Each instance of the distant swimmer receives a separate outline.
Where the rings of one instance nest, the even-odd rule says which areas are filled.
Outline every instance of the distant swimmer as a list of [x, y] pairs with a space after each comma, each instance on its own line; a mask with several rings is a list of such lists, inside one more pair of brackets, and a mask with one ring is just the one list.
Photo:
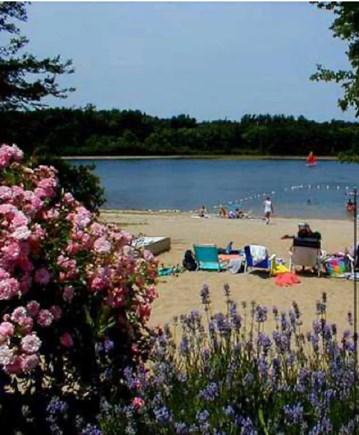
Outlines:
[[311, 199], [308, 199], [307, 201], [307, 205], [312, 205], [312, 203]]

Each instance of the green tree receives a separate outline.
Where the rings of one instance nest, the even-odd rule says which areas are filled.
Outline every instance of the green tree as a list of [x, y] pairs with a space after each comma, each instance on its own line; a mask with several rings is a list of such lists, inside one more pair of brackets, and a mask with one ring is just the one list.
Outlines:
[[316, 81], [335, 82], [341, 85], [344, 92], [343, 96], [338, 100], [339, 106], [344, 111], [351, 106], [356, 110], [356, 115], [359, 116], [359, 3], [355, 2], [320, 2], [316, 5], [321, 9], [332, 11], [335, 17], [334, 21], [330, 27], [334, 37], [343, 40], [348, 44], [348, 48], [346, 52], [349, 62], [351, 66], [351, 70], [341, 70], [335, 71], [325, 68], [321, 64], [317, 65], [317, 72], [311, 76], [311, 79]]
[[38, 108], [44, 106], [43, 99], [48, 96], [53, 96], [59, 98], [66, 98], [67, 93], [73, 91], [73, 88], [60, 88], [56, 81], [57, 75], [72, 73], [73, 71], [71, 60], [64, 61], [58, 56], [39, 59], [24, 50], [29, 41], [26, 37], [21, 35], [18, 23], [27, 21], [26, 3], [21, 2], [0, 2], [0, 32], [2, 41], [7, 40], [0, 47], [0, 111], [18, 109]]

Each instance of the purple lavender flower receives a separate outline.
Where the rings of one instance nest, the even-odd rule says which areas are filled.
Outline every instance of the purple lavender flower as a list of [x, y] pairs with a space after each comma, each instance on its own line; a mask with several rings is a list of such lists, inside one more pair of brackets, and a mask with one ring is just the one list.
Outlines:
[[88, 424], [82, 429], [81, 434], [82, 435], [102, 435], [102, 432], [97, 426]]
[[321, 421], [314, 426], [308, 433], [308, 435], [317, 435], [328, 434], [333, 433], [333, 427], [330, 421], [327, 417], [323, 417]]
[[175, 431], [176, 435], [187, 435], [189, 433], [189, 429], [185, 423], [175, 423]]
[[197, 420], [200, 426], [201, 426], [208, 422], [209, 417], [210, 415], [208, 411], [206, 410], [205, 410], [197, 412], [196, 416], [196, 420]]
[[257, 338], [257, 343], [258, 347], [263, 349], [264, 354], [267, 354], [269, 351], [272, 345], [272, 343], [268, 335], [264, 333], [260, 333]]
[[104, 342], [104, 349], [106, 353], [113, 349], [114, 347], [114, 342], [108, 338], [106, 338]]
[[218, 396], [219, 398], [219, 390], [218, 386], [215, 382], [211, 382], [203, 389], [199, 392], [199, 397], [209, 402], [215, 400]]
[[258, 305], [255, 308], [255, 321], [259, 323], [262, 323], [266, 321], [267, 319], [267, 307]]
[[154, 409], [155, 419], [156, 417], [157, 422], [161, 424], [165, 424], [171, 421], [172, 419], [171, 413], [170, 412], [166, 406], [161, 406], [163, 407]]
[[289, 425], [297, 425], [302, 423], [303, 421], [303, 407], [301, 403], [300, 402], [293, 405], [285, 405], [284, 409], [285, 419], [285, 423]]

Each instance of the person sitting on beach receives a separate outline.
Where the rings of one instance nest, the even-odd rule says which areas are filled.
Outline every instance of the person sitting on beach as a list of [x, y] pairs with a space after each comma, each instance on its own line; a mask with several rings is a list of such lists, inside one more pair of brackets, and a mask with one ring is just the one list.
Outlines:
[[228, 218], [228, 213], [227, 209], [223, 206], [221, 206], [219, 212], [219, 216], [222, 218]]
[[206, 209], [205, 205], [202, 205], [198, 212], [198, 216], [200, 217], [204, 217], [202, 218], [206, 217], [207, 210]]
[[355, 208], [353, 201], [350, 199], [349, 199], [346, 205], [347, 210], [348, 212], [352, 212], [356, 209]]
[[298, 230], [297, 235], [298, 236], [285, 234], [285, 235], [280, 238], [283, 239], [294, 239], [295, 237], [302, 238], [311, 238], [321, 240], [321, 234], [317, 231], [313, 232], [308, 223], [301, 223], [299, 224], [298, 225]]
[[238, 208], [236, 208], [235, 211], [235, 217], [238, 219], [240, 219], [244, 217], [244, 212], [242, 211]]
[[231, 210], [230, 210], [228, 214], [228, 218], [230, 219], [234, 219], [236, 218], [236, 214], [235, 211]]

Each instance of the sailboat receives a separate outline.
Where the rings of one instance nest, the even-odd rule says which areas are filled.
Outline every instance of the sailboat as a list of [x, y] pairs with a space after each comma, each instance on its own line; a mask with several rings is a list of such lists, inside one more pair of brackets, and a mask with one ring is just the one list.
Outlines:
[[313, 152], [310, 152], [306, 160], [306, 166], [308, 167], [312, 167], [316, 166], [317, 162], [317, 158], [314, 156]]

